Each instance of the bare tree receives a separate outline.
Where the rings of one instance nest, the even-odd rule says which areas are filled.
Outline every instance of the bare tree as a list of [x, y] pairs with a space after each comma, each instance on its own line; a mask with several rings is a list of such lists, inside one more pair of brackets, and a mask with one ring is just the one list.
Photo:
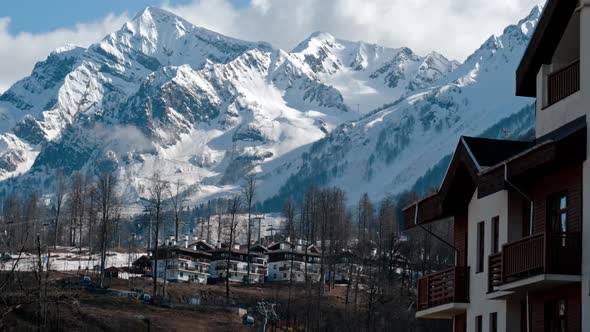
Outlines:
[[256, 192], [256, 180], [254, 175], [247, 175], [245, 178], [244, 184], [242, 189], [244, 194], [247, 211], [248, 216], [247, 225], [247, 278], [246, 282], [249, 283], [250, 282], [251, 260], [250, 252], [251, 246], [251, 229], [252, 227], [251, 222], [251, 218], [253, 207], [254, 199]]
[[223, 200], [219, 197], [216, 201], [215, 207], [217, 216], [217, 245], [220, 246], [221, 242], [222, 221], [223, 207]]
[[55, 177], [55, 186], [56, 184], [55, 191], [55, 237], [54, 248], [56, 248], [58, 244], [59, 222], [62, 207], [66, 189], [65, 188], [65, 181], [64, 177], [63, 170], [60, 169], [56, 171]]
[[100, 216], [101, 230], [100, 235], [100, 288], [104, 287], [104, 274], [106, 259], [108, 240], [108, 226], [118, 213], [118, 209], [119, 199], [116, 190], [117, 181], [115, 175], [111, 172], [107, 172], [100, 174], [96, 182], [96, 197], [98, 201], [98, 205]]
[[226, 230], [228, 234], [229, 238], [228, 247], [228, 252], [226, 260], [226, 303], [229, 303], [230, 289], [229, 283], [230, 271], [230, 261], [232, 253], [233, 246], [235, 242], [237, 235], [237, 229], [238, 225], [237, 214], [239, 213], [241, 206], [241, 199], [239, 195], [236, 195], [228, 200], [227, 211], [228, 216], [227, 221]]
[[294, 200], [290, 197], [286, 202], [283, 208], [283, 214], [286, 219], [287, 223], [287, 233], [289, 237], [293, 240], [294, 240], [295, 230], [294, 224], [295, 214], [295, 210], [296, 208]]
[[179, 241], [179, 229], [180, 219], [179, 215], [182, 209], [183, 198], [183, 194], [182, 189], [184, 186], [184, 184], [179, 178], [172, 186], [168, 188], [170, 199], [172, 206], [174, 214], [175, 232], [175, 237], [176, 241]]
[[87, 237], [89, 252], [93, 252], [95, 249], [95, 228], [97, 221], [97, 212], [98, 212], [96, 199], [97, 195], [97, 191], [96, 184], [92, 181], [90, 177], [87, 177], [87, 184], [85, 192], [85, 196], [87, 196], [88, 211], [87, 230]]
[[207, 229], [206, 242], [209, 243], [210, 243], [210, 230], [211, 208], [211, 202], [212, 201], [208, 200], [207, 207]]
[[155, 238], [154, 243], [154, 262], [152, 272], [153, 276], [153, 294], [157, 296], [158, 260], [158, 247], [159, 249], [158, 241], [162, 219], [162, 214], [165, 202], [165, 196], [169, 191], [169, 183], [161, 178], [160, 174], [156, 172], [153, 175], [151, 179], [151, 184], [148, 188], [149, 197], [145, 199], [148, 203], [148, 207], [151, 211], [154, 219], [153, 230]]
[[[67, 206], [69, 210], [70, 216], [69, 237], [69, 241], [72, 246], [76, 245], [76, 233], [80, 223], [83, 216], [84, 192], [84, 183], [83, 176], [78, 173], [74, 174], [74, 175], [70, 185], [70, 190], [69, 192]], [[81, 245], [80, 240], [78, 244], [80, 247]], [[81, 240], [81, 232], [80, 234], [80, 238]]]

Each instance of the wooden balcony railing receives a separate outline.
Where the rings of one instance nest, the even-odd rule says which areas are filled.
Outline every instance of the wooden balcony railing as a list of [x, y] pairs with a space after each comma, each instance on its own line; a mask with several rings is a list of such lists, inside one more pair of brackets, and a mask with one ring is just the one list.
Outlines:
[[450, 303], [467, 303], [469, 299], [468, 293], [469, 287], [469, 267], [454, 267], [452, 268], [425, 276], [418, 281], [418, 299], [417, 310], [423, 310]]
[[576, 92], [580, 90], [580, 61], [578, 60], [564, 68], [548, 76], [548, 106], [552, 105]]
[[490, 292], [494, 291], [494, 288], [502, 283], [502, 256], [501, 251], [497, 253], [489, 256], [488, 259], [488, 271], [489, 275], [488, 284], [488, 291]]
[[576, 275], [581, 273], [581, 233], [553, 233], [547, 232], [530, 236], [514, 242], [503, 245], [501, 253], [489, 256], [488, 283], [489, 291], [493, 291], [496, 286], [540, 274], [557, 274]]

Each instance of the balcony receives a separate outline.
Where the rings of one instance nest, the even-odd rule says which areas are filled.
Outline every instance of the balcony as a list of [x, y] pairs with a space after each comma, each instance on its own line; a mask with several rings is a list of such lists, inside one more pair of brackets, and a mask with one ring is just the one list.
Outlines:
[[469, 300], [469, 267], [454, 267], [452, 268], [425, 276], [418, 281], [418, 296], [416, 318], [449, 319], [458, 314], [466, 311]]
[[562, 100], [580, 90], [580, 61], [578, 60], [569, 65], [549, 75], [547, 82], [548, 93], [547, 98], [547, 107], [548, 107]]
[[503, 245], [501, 252], [490, 256], [488, 262], [488, 284], [489, 292], [501, 291], [507, 294], [520, 290], [529, 290], [542, 289], [580, 280], [582, 247], [581, 242], [581, 233], [552, 233], [546, 232], [527, 237], [512, 243]]

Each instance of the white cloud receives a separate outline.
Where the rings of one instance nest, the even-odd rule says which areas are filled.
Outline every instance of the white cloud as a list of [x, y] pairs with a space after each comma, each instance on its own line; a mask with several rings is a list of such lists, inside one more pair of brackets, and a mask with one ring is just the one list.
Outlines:
[[[463, 60], [492, 34], [498, 34], [506, 26], [527, 15], [531, 8], [541, 0], [443, 0], [436, 2], [420, 0], [252, 0], [250, 6], [237, 9], [226, 0], [194, 0], [190, 4], [175, 6], [164, 3], [163, 7], [185, 18], [195, 24], [230, 36], [250, 40], [261, 40], [270, 42], [277, 47], [289, 50], [314, 31], [323, 30], [343, 39], [367, 41], [393, 47], [407, 46], [422, 54], [435, 50], [451, 58]], [[8, 32], [9, 18], [0, 18], [0, 92], [4, 90], [17, 80], [29, 74], [35, 62], [42, 60], [55, 48], [68, 44], [87, 46], [120, 27], [130, 17], [125, 13], [119, 16], [111, 15], [92, 23], [82, 23], [72, 27], [39, 34], [23, 33], [13, 35]]]
[[237, 10], [229, 5], [226, 0], [194, 0], [191, 4], [176, 7], [166, 6], [166, 8], [182, 16], [195, 24], [235, 37], [251, 40], [262, 40], [267, 41], [278, 47], [289, 50], [313, 32], [319, 30], [328, 32], [342, 39], [367, 41], [393, 47], [407, 46], [422, 54], [435, 50], [455, 59], [463, 60], [491, 35], [500, 33], [505, 26], [515, 23], [527, 15], [532, 7], [543, 0], [443, 0], [436, 2], [424, 0], [300, 0], [296, 1], [270, 0], [252, 0], [251, 6]]
[[35, 63], [46, 58], [52, 50], [67, 44], [71, 44], [86, 47], [92, 43], [98, 41], [111, 32], [120, 28], [124, 22], [129, 19], [126, 13], [118, 16], [109, 15], [96, 22], [88, 23], [81, 23], [71, 28], [66, 28], [55, 30], [50, 32], [33, 34], [24, 32], [13, 35], [7, 30], [11, 20], [6, 17], [0, 17], [0, 58], [0, 92], [4, 91], [17, 80], [29, 75]]

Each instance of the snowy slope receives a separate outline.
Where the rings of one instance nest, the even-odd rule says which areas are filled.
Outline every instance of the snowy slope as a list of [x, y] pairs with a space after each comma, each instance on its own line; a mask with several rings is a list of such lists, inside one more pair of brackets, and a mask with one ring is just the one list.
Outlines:
[[68, 174], [78, 171], [92, 174], [109, 170], [118, 170], [130, 195], [141, 195], [142, 183], [157, 170], [171, 180], [182, 178], [196, 199], [209, 195], [237, 189], [244, 175], [263, 163], [277, 158], [320, 139], [341, 123], [355, 119], [357, 115], [345, 104], [339, 91], [323, 83], [312, 69], [298, 57], [265, 44], [240, 41], [192, 26], [182, 19], [160, 9], [148, 8], [120, 29], [87, 49], [69, 49], [64, 52], [77, 52], [66, 65], [50, 61], [57, 51], [45, 61], [51, 69], [64, 74], [54, 80], [49, 90], [37, 89], [40, 96], [53, 100], [52, 107], [40, 108], [45, 101], [18, 108], [20, 99], [32, 102], [36, 101], [24, 87], [43, 84], [36, 73], [11, 87], [3, 96], [3, 103], [16, 123], [11, 129], [4, 128], [0, 141], [0, 178], [10, 179], [9, 186], [51, 185], [48, 180], [56, 169], [62, 169]]
[[0, 134], [11, 131], [18, 137], [16, 142], [0, 149], [0, 165], [7, 164], [0, 171], [0, 179], [17, 175], [28, 168], [23, 164], [31, 164], [30, 160], [16, 164], [13, 155], [24, 155], [26, 150], [34, 151], [33, 155], [40, 152], [44, 143], [59, 140], [63, 129], [76, 122], [86, 120], [119, 107], [136, 91], [147, 75], [164, 65], [177, 65], [188, 64], [196, 68], [203, 67], [210, 58], [220, 62], [228, 62], [249, 49], [270, 50], [270, 45], [263, 43], [250, 43], [231, 38], [197, 27], [174, 15], [160, 9], [148, 7], [118, 31], [107, 36], [100, 42], [92, 45], [86, 50], [74, 47], [68, 47], [56, 50], [44, 61], [35, 66], [32, 75], [16, 83], [0, 97], [0, 116], [5, 120], [0, 127]]
[[419, 56], [410, 49], [405, 47], [395, 49], [362, 42], [354, 42], [338, 39], [326, 32], [316, 32], [297, 46], [292, 52], [314, 70], [323, 82], [333, 86], [342, 93], [347, 104], [357, 106], [362, 114], [392, 102], [410, 93], [427, 87], [431, 84], [454, 70], [459, 64], [455, 61], [450, 61], [440, 54], [432, 52], [426, 56]]
[[484, 134], [486, 130], [505, 119], [518, 114], [511, 120], [514, 125], [506, 124], [510, 137], [517, 137], [528, 132], [533, 125], [533, 99], [515, 97], [514, 73], [540, 15], [541, 7], [535, 7], [527, 18], [506, 28], [501, 36], [492, 36], [459, 67], [427, 89], [403, 99], [390, 106], [372, 113], [358, 120], [343, 125], [312, 146], [301, 161], [295, 164], [287, 162], [276, 168], [275, 172], [291, 174], [277, 196], [267, 203], [272, 206], [288, 195], [299, 195], [300, 189], [311, 183], [340, 186], [349, 194], [349, 199], [356, 201], [365, 191], [378, 199], [388, 193], [400, 193], [411, 188], [417, 180], [444, 157], [452, 153], [461, 135], [476, 136]]

